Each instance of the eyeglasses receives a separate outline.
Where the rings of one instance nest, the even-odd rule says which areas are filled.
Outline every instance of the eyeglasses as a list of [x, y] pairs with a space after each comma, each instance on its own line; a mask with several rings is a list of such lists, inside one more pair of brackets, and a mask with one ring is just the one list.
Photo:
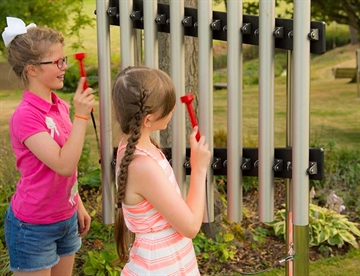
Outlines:
[[67, 64], [67, 57], [64, 57], [60, 59], [55, 61], [43, 62], [37, 63], [40, 64], [56, 64], [59, 69], [63, 69], [65, 64]]

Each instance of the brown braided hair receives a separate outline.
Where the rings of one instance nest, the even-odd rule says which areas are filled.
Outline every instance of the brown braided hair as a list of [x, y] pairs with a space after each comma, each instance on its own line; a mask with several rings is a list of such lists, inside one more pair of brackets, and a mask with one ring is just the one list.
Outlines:
[[[157, 120], [164, 118], [173, 110], [176, 102], [176, 95], [173, 83], [169, 76], [161, 70], [144, 67], [128, 67], [120, 72], [115, 78], [112, 93], [112, 99], [116, 118], [124, 134], [130, 134], [127, 143], [124, 155], [118, 167], [116, 179], [117, 183], [117, 191], [116, 200], [118, 205], [118, 209], [115, 224], [115, 238], [117, 250], [120, 262], [126, 262], [129, 257], [129, 249], [131, 241], [131, 236], [125, 224], [123, 213], [121, 205], [125, 196], [129, 165], [133, 159], [137, 144], [141, 136], [141, 129], [143, 120], [146, 115], [161, 112]], [[154, 145], [159, 147], [152, 139], [151, 141]]]

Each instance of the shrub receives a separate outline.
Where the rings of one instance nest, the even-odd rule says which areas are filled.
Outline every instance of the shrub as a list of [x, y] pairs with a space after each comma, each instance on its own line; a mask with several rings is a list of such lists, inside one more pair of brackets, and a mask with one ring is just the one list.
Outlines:
[[201, 232], [193, 239], [193, 241], [195, 252], [198, 256], [201, 253], [203, 259], [208, 260], [214, 257], [218, 262], [224, 263], [233, 258], [235, 253], [236, 247], [232, 243], [233, 239], [234, 241], [234, 236], [231, 234], [217, 233], [215, 236], [215, 240], [208, 238]]
[[310, 181], [311, 186], [316, 187], [317, 193], [315, 200], [319, 205], [325, 205], [325, 195], [329, 194], [331, 191], [336, 190], [336, 193], [344, 199], [344, 204], [347, 208], [355, 211], [354, 216], [359, 219], [360, 217], [360, 188], [358, 184], [360, 181], [360, 152], [358, 151], [343, 149], [336, 149], [336, 143], [331, 142], [324, 147], [325, 158], [324, 159], [324, 169], [326, 177], [320, 181]]
[[4, 226], [4, 215], [9, 205], [10, 200], [13, 193], [14, 193], [17, 181], [19, 178], [19, 174], [16, 168], [15, 163], [15, 157], [12, 151], [9, 140], [4, 139], [0, 141], [0, 151], [1, 155], [0, 162], [0, 190], [2, 191], [0, 194], [0, 258], [0, 274], [5, 276], [12, 275], [12, 273], [8, 271], [9, 261], [9, 257], [7, 251], [5, 247]]
[[99, 275], [117, 276], [122, 269], [118, 266], [114, 264], [117, 259], [117, 254], [115, 248], [115, 244], [113, 243], [105, 246], [105, 248], [99, 252], [93, 251], [89, 251], [85, 262], [83, 266], [83, 270], [85, 275]]
[[[358, 224], [348, 220], [346, 216], [339, 214], [326, 208], [323, 208], [310, 203], [309, 231], [310, 239], [310, 246], [317, 246], [326, 245], [342, 247], [346, 242], [358, 250], [359, 246], [356, 240], [356, 236], [360, 238], [360, 231], [357, 227]], [[286, 210], [282, 209], [276, 213], [274, 221], [270, 223], [266, 224], [272, 227], [276, 236], [285, 238], [285, 222]]]
[[[73, 93], [75, 92], [80, 78], [79, 65], [76, 63], [72, 63], [68, 65], [68, 69], [67, 69], [64, 81], [64, 85], [61, 91], [65, 93]], [[93, 67], [86, 69], [86, 74], [87, 78], [88, 86], [94, 89], [98, 89], [98, 72], [97, 68]]]
[[345, 25], [341, 25], [334, 22], [328, 25], [326, 31], [326, 49], [329, 50], [349, 44], [350, 40], [349, 26]]

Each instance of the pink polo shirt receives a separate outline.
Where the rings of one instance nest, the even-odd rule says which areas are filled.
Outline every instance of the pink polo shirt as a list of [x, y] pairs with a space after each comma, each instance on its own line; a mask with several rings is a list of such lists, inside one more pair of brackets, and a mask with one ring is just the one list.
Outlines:
[[17, 184], [15, 193], [12, 198], [11, 203], [14, 214], [18, 219], [28, 223], [39, 224], [47, 224], [56, 222], [67, 219], [72, 216], [77, 209], [78, 194], [77, 175], [76, 171], [71, 177], [61, 176], [42, 163], [25, 145], [24, 141], [31, 136], [40, 132], [46, 132], [62, 147], [68, 138], [71, 130], [72, 124], [69, 117], [69, 108], [66, 102], [57, 97], [55, 93], [52, 93], [52, 100], [53, 104], [47, 102], [36, 95], [28, 91], [24, 91], [22, 100], [10, 119], [10, 136], [13, 149], [16, 156], [16, 164], [21, 176]]

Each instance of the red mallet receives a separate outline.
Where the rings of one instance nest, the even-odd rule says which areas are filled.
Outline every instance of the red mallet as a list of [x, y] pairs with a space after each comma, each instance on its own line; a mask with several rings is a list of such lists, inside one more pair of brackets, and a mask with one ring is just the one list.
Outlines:
[[85, 78], [84, 87], [83, 87], [84, 89], [88, 88], [88, 85], [86, 77], [86, 73], [84, 67], [83, 60], [85, 57], [85, 53], [77, 53], [73, 56], [79, 61], [80, 74], [82, 78], [83, 77]]
[[[180, 98], [182, 103], [185, 103], [187, 107], [188, 112], [192, 126], [193, 127], [198, 126], [198, 125], [195, 114], [192, 104], [193, 98], [194, 100], [194, 95], [192, 94], [188, 94], [181, 97]], [[198, 142], [200, 138], [200, 131], [198, 131], [196, 135], [196, 138]]]
[[[78, 60], [79, 64], [80, 72], [81, 77], [84, 77], [85, 79], [84, 85], [83, 88], [84, 90], [88, 88], [87, 78], [86, 77], [86, 73], [84, 67], [83, 59], [86, 57], [85, 53], [76, 53], [74, 56], [75, 59]], [[98, 137], [96, 128], [96, 124], [93, 112], [93, 108], [90, 113], [92, 119], [93, 125], [95, 131], [96, 137], [99, 153], [100, 155], [100, 145]]]

